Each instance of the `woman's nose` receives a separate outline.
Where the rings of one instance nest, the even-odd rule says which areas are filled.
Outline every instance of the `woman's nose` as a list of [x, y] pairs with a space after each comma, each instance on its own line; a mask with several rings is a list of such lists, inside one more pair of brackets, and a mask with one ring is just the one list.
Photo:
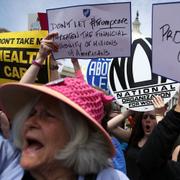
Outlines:
[[148, 116], [146, 120], [144, 121], [147, 123], [149, 123], [151, 120], [149, 116]]
[[26, 120], [24, 124], [25, 128], [27, 129], [40, 128], [40, 117], [36, 115], [36, 116], [31, 117]]
[[40, 127], [41, 122], [44, 118], [45, 114], [44, 111], [45, 113], [44, 106], [42, 104], [38, 103], [37, 103], [34, 108], [31, 112], [30, 115], [25, 122], [25, 126], [33, 128], [37, 128]]

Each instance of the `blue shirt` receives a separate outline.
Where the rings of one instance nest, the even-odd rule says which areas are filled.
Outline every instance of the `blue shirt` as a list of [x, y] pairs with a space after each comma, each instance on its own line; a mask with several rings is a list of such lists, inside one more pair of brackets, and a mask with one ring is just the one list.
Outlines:
[[19, 160], [20, 154], [19, 152], [12, 143], [11, 141], [4, 138], [0, 132], [0, 180], [20, 180], [22, 178], [23, 174], [23, 170], [19, 164]]
[[115, 169], [117, 169], [121, 171], [125, 174], [126, 174], [126, 164], [125, 160], [124, 153], [122, 150], [121, 144], [118, 140], [117, 138], [113, 137], [111, 137], [112, 142], [116, 150], [116, 153], [112, 160], [113, 161], [113, 165]]

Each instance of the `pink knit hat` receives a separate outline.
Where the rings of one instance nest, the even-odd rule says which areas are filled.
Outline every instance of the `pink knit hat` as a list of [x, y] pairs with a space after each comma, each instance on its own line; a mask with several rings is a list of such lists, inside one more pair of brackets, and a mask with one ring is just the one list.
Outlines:
[[104, 135], [110, 147], [111, 153], [113, 156], [115, 151], [110, 138], [108, 134], [101, 125], [101, 121], [105, 114], [104, 109], [104, 105], [111, 102], [113, 98], [112, 96], [106, 96], [103, 92], [96, 89], [87, 84], [84, 80], [76, 78], [66, 78], [55, 81], [51, 82], [43, 86], [42, 85], [38, 85], [18, 83], [8, 83], [1, 86], [0, 91], [0, 100], [3, 111], [5, 112], [10, 119], [13, 119], [16, 113], [26, 104], [34, 97], [36, 97], [41, 93], [55, 97], [59, 100], [64, 102], [84, 115], [90, 123]]
[[105, 114], [104, 109], [104, 105], [107, 103], [111, 102], [113, 98], [112, 96], [108, 96], [106, 95], [102, 92], [93, 88], [84, 81], [84, 80], [76, 78], [65, 78], [63, 82], [59, 83], [58, 81], [47, 84], [46, 86], [56, 91], [61, 93], [70, 99], [81, 107], [91, 116], [97, 121], [100, 123]]

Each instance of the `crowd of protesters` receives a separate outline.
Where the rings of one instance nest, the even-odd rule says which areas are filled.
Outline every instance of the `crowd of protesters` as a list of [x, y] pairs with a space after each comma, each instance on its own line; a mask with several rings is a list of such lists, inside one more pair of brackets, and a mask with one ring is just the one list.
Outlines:
[[[37, 57], [21, 79], [20, 82], [3, 84], [0, 88], [0, 102], [1, 106], [0, 117], [1, 134], [0, 135], [0, 180], [34, 180], [54, 180], [58, 179], [69, 180], [128, 180], [155, 180], [163, 179], [171, 180], [180, 178], [179, 152], [180, 148], [179, 136], [180, 132], [180, 95], [177, 103], [168, 113], [161, 96], [154, 96], [152, 101], [154, 105], [154, 111], [138, 112], [128, 110], [121, 111], [121, 106], [116, 102], [112, 96], [108, 95], [103, 91], [86, 83], [81, 72], [79, 63], [77, 59], [71, 59], [75, 70], [75, 78], [61, 78], [58, 73], [56, 68], [52, 68], [51, 75], [51, 81], [45, 85], [37, 85], [34, 83], [41, 67], [49, 54], [51, 57], [51, 67], [57, 67], [56, 61], [53, 59], [52, 52], [60, 51], [58, 44], [53, 39], [59, 34], [55, 33], [50, 33], [41, 41], [41, 45]], [[131, 124], [129, 128], [124, 128], [127, 123]]]

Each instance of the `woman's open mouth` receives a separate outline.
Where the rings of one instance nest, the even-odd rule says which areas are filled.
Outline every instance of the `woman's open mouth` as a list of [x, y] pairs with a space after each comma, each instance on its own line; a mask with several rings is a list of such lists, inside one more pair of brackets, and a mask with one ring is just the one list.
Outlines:
[[146, 125], [145, 128], [145, 132], [150, 133], [151, 131], [150, 125]]
[[44, 146], [38, 139], [34, 138], [27, 137], [25, 140], [25, 145], [23, 149], [23, 151], [25, 151], [27, 153], [33, 153], [38, 151], [42, 149]]

